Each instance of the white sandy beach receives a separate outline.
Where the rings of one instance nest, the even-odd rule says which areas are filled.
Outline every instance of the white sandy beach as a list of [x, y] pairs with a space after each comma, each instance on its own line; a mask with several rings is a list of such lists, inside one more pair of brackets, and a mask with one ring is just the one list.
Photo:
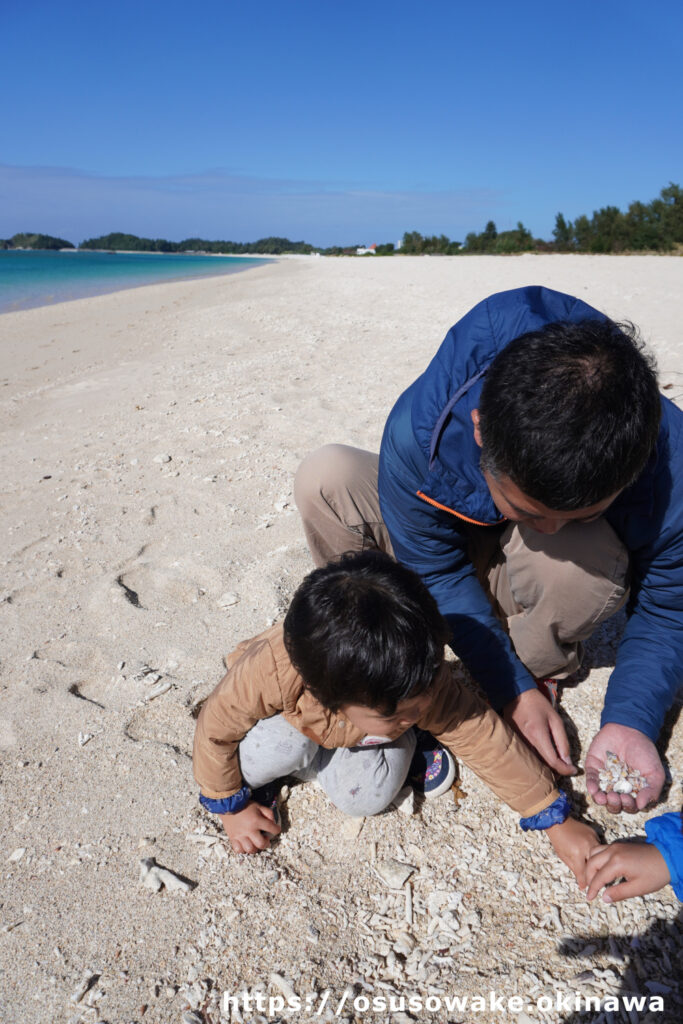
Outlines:
[[[304, 454], [330, 440], [377, 450], [385, 418], [397, 396], [426, 366], [450, 326], [486, 294], [536, 283], [573, 293], [617, 319], [633, 320], [657, 355], [664, 392], [683, 404], [683, 258], [527, 255], [519, 257], [293, 258], [228, 276], [158, 285], [0, 316], [0, 413], [3, 433], [0, 764], [2, 773], [0, 937], [0, 1022], [218, 1023], [220, 994], [247, 990], [268, 995], [332, 993], [320, 1016], [318, 996], [290, 1021], [525, 1020], [500, 1013], [363, 1013], [354, 996], [524, 996], [527, 1019], [557, 1022], [629, 1019], [535, 1008], [538, 996], [603, 996], [631, 989], [666, 999], [667, 1013], [631, 1020], [681, 1020], [683, 932], [678, 901], [670, 890], [616, 907], [588, 904], [542, 835], [522, 835], [514, 815], [463, 768], [460, 806], [448, 795], [410, 817], [395, 810], [360, 822], [345, 818], [311, 785], [295, 786], [285, 806], [286, 831], [268, 853], [237, 858], [222, 840], [217, 821], [200, 809], [190, 761], [194, 706], [223, 676], [222, 657], [236, 644], [281, 616], [294, 589], [311, 566], [292, 496], [293, 473]], [[588, 680], [563, 695], [562, 707], [575, 726], [580, 757], [595, 733], [621, 621], [608, 623], [590, 645]], [[577, 806], [611, 838], [641, 833], [646, 814], [614, 819], [585, 801], [584, 779], [571, 783]], [[191, 892], [152, 892], [139, 883], [139, 861], [147, 856], [196, 884]], [[683, 772], [683, 722], [676, 722], [665, 754], [673, 781], [662, 809], [680, 809]], [[412, 923], [406, 922], [406, 893], [390, 891], [374, 869], [386, 857], [411, 864]], [[348, 1002], [335, 1019], [333, 1011], [346, 989]]]

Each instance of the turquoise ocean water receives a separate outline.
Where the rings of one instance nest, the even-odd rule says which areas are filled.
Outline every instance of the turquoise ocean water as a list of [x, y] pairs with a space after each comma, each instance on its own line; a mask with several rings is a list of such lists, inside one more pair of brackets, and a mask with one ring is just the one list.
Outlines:
[[198, 254], [117, 253], [81, 251], [22, 251], [0, 250], [0, 313], [70, 300], [168, 280], [213, 276], [245, 270], [269, 261], [251, 258], [202, 256]]

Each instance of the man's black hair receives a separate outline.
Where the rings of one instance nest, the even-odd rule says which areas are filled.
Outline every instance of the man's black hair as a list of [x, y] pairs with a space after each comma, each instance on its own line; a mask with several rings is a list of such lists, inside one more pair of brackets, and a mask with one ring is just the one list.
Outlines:
[[632, 483], [642, 471], [657, 441], [661, 410], [654, 360], [646, 353], [633, 325], [588, 319], [580, 323], [556, 322], [512, 340], [494, 359], [485, 377], [479, 405], [482, 446], [481, 466], [495, 477], [508, 476], [527, 496], [553, 510], [576, 511], [598, 503]]
[[324, 707], [335, 713], [346, 703], [363, 705], [389, 715], [394, 713], [398, 702], [425, 692], [429, 688], [442, 661], [449, 630], [426, 586], [417, 575], [378, 550], [344, 554], [338, 560], [310, 573], [296, 591], [284, 621], [284, 640], [291, 661], [301, 675], [305, 686]]

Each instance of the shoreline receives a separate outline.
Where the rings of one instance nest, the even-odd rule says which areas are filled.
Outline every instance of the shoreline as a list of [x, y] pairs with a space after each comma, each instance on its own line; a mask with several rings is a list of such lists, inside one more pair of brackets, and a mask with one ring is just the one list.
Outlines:
[[[10, 313], [19, 312], [44, 306], [57, 306], [63, 303], [126, 291], [159, 283], [170, 283], [224, 276], [253, 269], [248, 265], [240, 266], [235, 265], [230, 269], [213, 271], [207, 267], [205, 272], [177, 275], [135, 282], [134, 279], [116, 278], [104, 278], [100, 281], [74, 280], [73, 284], [61, 281], [54, 285], [54, 292], [49, 290], [50, 286], [45, 286], [44, 293], [35, 297], [17, 301], [22, 304], [0, 305], [0, 316]], [[244, 257], [222, 254], [198, 253], [194, 254], [186, 253], [173, 254], [116, 250], [58, 250], [63, 254], [76, 255], [94, 252], [100, 254], [154, 256], [178, 256], [182, 258], [195, 255], [205, 258], [217, 256], [241, 261]], [[258, 257], [261, 263], [271, 262], [278, 257]], [[60, 295], [60, 289], [70, 289], [72, 294]], [[14, 250], [24, 252], [30, 252], [36, 250]]]
[[[0, 1001], [6, 1019], [38, 1024], [54, 1020], [178, 1022], [189, 1007], [217, 1023], [220, 993], [267, 991], [275, 974], [301, 995], [330, 989], [332, 1007], [348, 986], [466, 995], [559, 992], [605, 997], [633, 976], [668, 987], [667, 1006], [683, 989], [660, 955], [665, 943], [673, 959], [683, 951], [679, 905], [670, 889], [614, 907], [587, 902], [540, 834], [522, 835], [515, 817], [461, 764], [462, 802], [446, 795], [409, 816], [394, 810], [362, 820], [344, 818], [313, 784], [293, 784], [285, 805], [286, 831], [268, 853], [237, 858], [225, 847], [218, 822], [200, 809], [190, 761], [196, 707], [224, 675], [223, 658], [236, 644], [281, 618], [300, 579], [312, 568], [292, 494], [293, 473], [307, 452], [330, 441], [377, 451], [386, 417], [398, 395], [424, 370], [450, 326], [483, 296], [526, 283], [567, 290], [617, 319], [633, 319], [658, 357], [663, 392], [681, 404], [683, 262], [678, 257], [554, 256], [507, 260], [483, 256], [388, 260], [279, 259], [244, 273], [163, 282], [0, 316], [0, 427], [3, 438], [3, 588], [0, 594], [3, 807], [0, 846], [5, 882], [0, 935], [4, 964]], [[562, 710], [575, 725], [577, 755], [595, 733], [623, 619], [616, 617], [587, 644], [587, 680], [562, 692]], [[151, 857], [196, 885], [190, 893], [153, 893], [139, 884], [140, 860]], [[406, 921], [406, 893], [389, 890], [375, 872], [377, 861], [391, 858], [411, 864], [412, 924]], [[616, 818], [591, 805], [585, 813], [611, 839], [641, 836], [648, 813]], [[683, 730], [680, 718], [666, 749], [673, 784], [658, 811], [680, 809]], [[584, 808], [585, 779], [568, 782], [576, 807]], [[77, 1004], [72, 996], [86, 975], [91, 987]]]

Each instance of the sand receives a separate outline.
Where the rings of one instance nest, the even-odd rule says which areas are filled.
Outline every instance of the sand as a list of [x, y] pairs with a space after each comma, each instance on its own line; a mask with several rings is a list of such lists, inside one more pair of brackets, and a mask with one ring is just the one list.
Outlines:
[[[236, 857], [224, 845], [215, 822], [199, 808], [190, 762], [194, 706], [220, 680], [224, 653], [281, 616], [297, 583], [311, 567], [292, 497], [292, 474], [305, 453], [330, 440], [377, 450], [385, 417], [398, 394], [426, 366], [450, 325], [493, 290], [538, 283], [570, 292], [612, 315], [636, 322], [658, 357], [662, 384], [676, 400], [683, 396], [683, 259], [671, 257], [525, 256], [515, 258], [295, 259], [258, 267], [239, 275], [159, 285], [0, 316], [0, 410], [3, 438], [0, 754], [2, 769], [0, 940], [0, 1020], [11, 1022], [219, 1022], [222, 992], [305, 997], [296, 1021], [333, 1019], [338, 1000], [348, 993], [336, 1020], [472, 1020], [470, 1010], [364, 1013], [363, 997], [521, 995], [531, 1020], [619, 1020], [625, 1017], [535, 1007], [537, 998], [603, 996], [629, 989], [665, 998], [667, 1010], [650, 1020], [680, 1019], [681, 930], [678, 904], [670, 888], [616, 908], [588, 905], [542, 836], [522, 837], [514, 817], [464, 768], [462, 786], [468, 795], [458, 806], [449, 794], [410, 817], [395, 810], [357, 823], [344, 818], [313, 785], [295, 786], [284, 808], [288, 827], [277, 845], [260, 857]], [[583, 754], [595, 731], [622, 621], [609, 622], [589, 647], [589, 678], [562, 698]], [[139, 882], [140, 859], [151, 858], [194, 883], [191, 892], [152, 892]], [[411, 863], [412, 925], [406, 921], [406, 893], [390, 891], [374, 869], [387, 857]], [[680, 807], [683, 731], [678, 722], [666, 749], [672, 782], [664, 810]], [[587, 815], [611, 837], [641, 833], [646, 815], [614, 819], [592, 805]], [[243, 1020], [278, 1019], [277, 1001], [269, 1010], [242, 1012]], [[583, 779], [572, 784], [578, 807], [585, 807]], [[516, 1019], [495, 1008], [473, 1019]]]

